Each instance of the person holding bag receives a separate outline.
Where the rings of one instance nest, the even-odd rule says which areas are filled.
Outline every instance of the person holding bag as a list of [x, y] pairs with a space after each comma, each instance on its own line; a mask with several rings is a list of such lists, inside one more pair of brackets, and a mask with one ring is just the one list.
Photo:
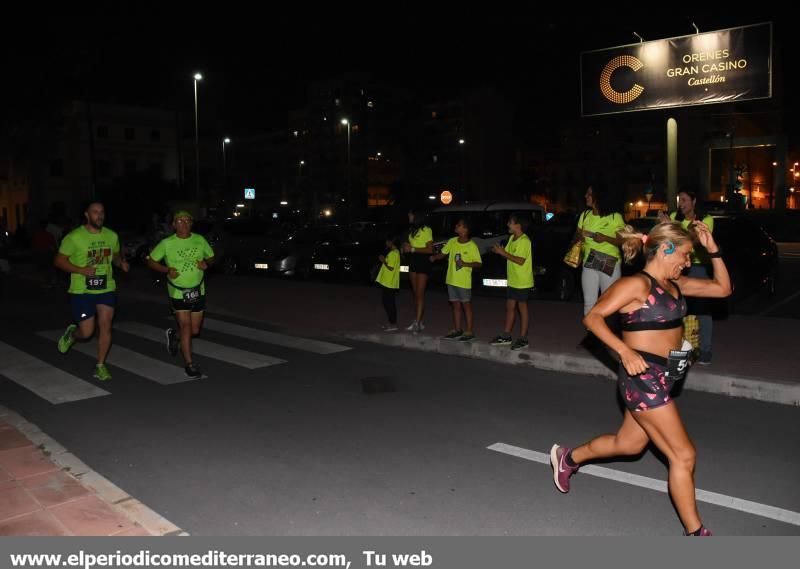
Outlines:
[[587, 210], [579, 217], [576, 239], [583, 239], [583, 267], [581, 279], [584, 302], [584, 315], [588, 314], [601, 294], [621, 277], [621, 258], [620, 247], [622, 240], [619, 233], [626, 226], [622, 214], [614, 210], [614, 199], [596, 184], [588, 187], [585, 196]]

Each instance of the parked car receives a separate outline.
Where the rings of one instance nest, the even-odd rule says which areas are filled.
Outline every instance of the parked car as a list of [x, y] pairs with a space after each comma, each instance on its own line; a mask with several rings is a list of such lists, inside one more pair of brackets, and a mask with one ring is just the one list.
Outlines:
[[289, 234], [291, 229], [280, 225], [269, 220], [242, 218], [230, 218], [221, 222], [208, 220], [202, 220], [195, 223], [193, 230], [205, 237], [214, 250], [215, 254], [215, 269], [227, 274], [234, 274], [259, 270], [258, 264], [264, 253], [275, 249], [285, 234]]
[[338, 225], [308, 225], [287, 235], [282, 235], [282, 239], [276, 241], [274, 245], [261, 251], [256, 257], [254, 266], [258, 270], [275, 276], [309, 278], [314, 274], [314, 251], [324, 244], [331, 245], [338, 245], [345, 242], [348, 238], [346, 229]]
[[151, 238], [143, 234], [130, 234], [121, 236], [121, 255], [130, 263], [141, 265], [145, 264], [147, 256], [152, 248]]

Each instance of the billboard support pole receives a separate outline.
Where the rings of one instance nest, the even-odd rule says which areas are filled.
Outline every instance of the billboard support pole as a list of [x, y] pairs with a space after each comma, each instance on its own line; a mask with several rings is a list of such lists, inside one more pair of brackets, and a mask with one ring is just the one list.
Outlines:
[[673, 118], [668, 118], [666, 125], [667, 151], [667, 175], [666, 192], [667, 206], [668, 210], [674, 208], [676, 203], [678, 190], [678, 167], [677, 163], [678, 149], [678, 126], [677, 121]]

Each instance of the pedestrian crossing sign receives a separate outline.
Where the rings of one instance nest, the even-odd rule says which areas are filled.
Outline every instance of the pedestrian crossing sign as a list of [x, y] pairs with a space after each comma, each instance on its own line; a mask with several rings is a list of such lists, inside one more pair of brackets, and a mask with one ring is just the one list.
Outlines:
[[255, 188], [245, 188], [244, 191], [244, 199], [254, 200], [255, 198]]

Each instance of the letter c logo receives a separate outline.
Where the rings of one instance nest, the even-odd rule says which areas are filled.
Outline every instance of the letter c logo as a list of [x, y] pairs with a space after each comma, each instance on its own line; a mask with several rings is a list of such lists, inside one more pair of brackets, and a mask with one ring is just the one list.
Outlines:
[[635, 71], [642, 69], [644, 65], [638, 58], [627, 55], [615, 57], [607, 63], [602, 72], [600, 78], [600, 89], [605, 98], [616, 104], [626, 104], [631, 102], [641, 95], [645, 88], [638, 84], [634, 84], [631, 89], [625, 92], [616, 91], [611, 85], [611, 76], [619, 67], [628, 67]]

